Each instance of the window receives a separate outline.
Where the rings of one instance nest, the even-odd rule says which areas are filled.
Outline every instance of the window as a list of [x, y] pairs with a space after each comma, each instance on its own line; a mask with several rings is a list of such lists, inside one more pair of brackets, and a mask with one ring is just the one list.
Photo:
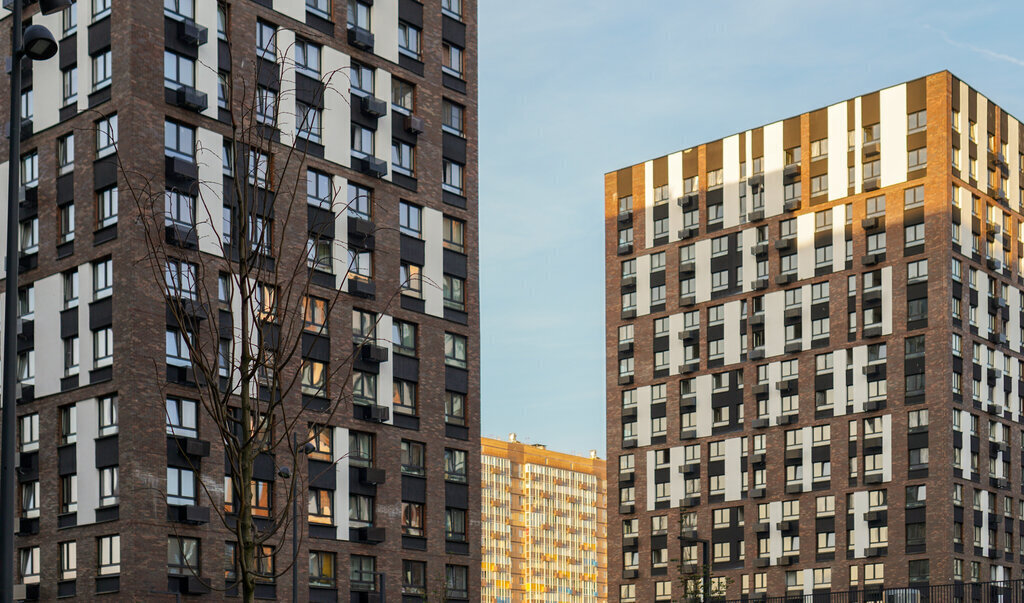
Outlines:
[[450, 565], [445, 565], [446, 576], [445, 587], [445, 597], [450, 598], [464, 599], [468, 597], [468, 567], [464, 566]]
[[364, 405], [375, 405], [377, 402], [377, 375], [372, 373], [368, 373], [361, 371], [353, 371], [353, 395], [355, 404]]
[[113, 361], [113, 351], [112, 328], [108, 327], [93, 332], [93, 344], [94, 366], [98, 368], [111, 365]]
[[[927, 115], [926, 110], [922, 110], [908, 114], [907, 122], [908, 134], [924, 130], [927, 124]], [[959, 126], [957, 118], [952, 121], [952, 127], [958, 130]], [[957, 117], [955, 112], [954, 110], [954, 116]]]
[[167, 467], [167, 503], [170, 505], [196, 505], [196, 480], [194, 472], [192, 470], [173, 467]]
[[313, 13], [325, 19], [331, 19], [330, 13], [331, 5], [330, 0], [305, 0], [306, 8], [307, 12]]
[[350, 29], [356, 28], [369, 31], [371, 28], [371, 4], [358, 0], [348, 0], [347, 24]]
[[403, 560], [402, 585], [402, 595], [419, 595], [421, 596], [426, 594], [426, 563], [419, 561]]
[[21, 184], [27, 188], [38, 186], [38, 152], [32, 152], [22, 156], [21, 162]]
[[418, 476], [423, 476], [426, 474], [425, 461], [425, 445], [420, 442], [406, 440], [402, 440], [401, 445], [401, 470], [403, 474]]
[[411, 177], [414, 173], [414, 164], [415, 148], [407, 143], [393, 138], [392, 145], [392, 167], [395, 172]]
[[321, 525], [334, 525], [333, 515], [334, 501], [334, 491], [328, 489], [310, 488], [308, 495], [308, 519], [309, 523]]
[[392, 326], [392, 337], [393, 351], [396, 353], [411, 356], [416, 356], [416, 325], [414, 324], [398, 320], [394, 320]]
[[[195, 198], [189, 195], [175, 191], [167, 190], [165, 193], [165, 224], [170, 225], [177, 225], [190, 230], [195, 226]], [[116, 219], [116, 195], [113, 204], [113, 210]], [[113, 189], [115, 193], [117, 189]]]
[[333, 588], [335, 585], [335, 572], [336, 558], [335, 553], [326, 551], [310, 551], [309, 578], [309, 585], [315, 587]]
[[307, 240], [307, 266], [315, 270], [326, 273], [333, 273], [333, 260], [332, 256], [333, 240], [328, 238], [319, 238], [310, 236]]
[[315, 79], [319, 79], [321, 71], [321, 47], [313, 42], [300, 38], [296, 38], [295, 45], [295, 57], [296, 70], [301, 73]]
[[920, 282], [921, 281], [926, 281], [928, 277], [928, 270], [927, 259], [917, 261], [908, 263], [908, 283]]
[[924, 186], [922, 185], [904, 190], [904, 207], [907, 208], [917, 207], [923, 205], [924, 201]]
[[118, 504], [118, 495], [119, 491], [118, 482], [118, 466], [100, 469], [99, 478], [100, 502], [100, 507], [112, 506]]
[[307, 203], [312, 206], [318, 207], [330, 210], [333, 202], [333, 193], [330, 175], [313, 169], [307, 169], [307, 185], [306, 189]]
[[324, 362], [303, 358], [301, 366], [301, 390], [304, 395], [318, 397], [326, 397], [328, 394], [327, 385], [328, 365]]
[[59, 545], [60, 562], [58, 579], [62, 581], [69, 580], [74, 580], [77, 576], [77, 545], [76, 541], [60, 542]]
[[103, 190], [96, 193], [96, 206], [97, 228], [103, 228], [117, 223], [118, 211], [118, 188], [115, 186]]
[[459, 368], [467, 369], [467, 341], [465, 337], [461, 335], [445, 332], [445, 364]]
[[365, 65], [352, 61], [349, 72], [350, 86], [352, 93], [358, 96], [374, 96], [374, 69]]
[[392, 106], [398, 113], [407, 114], [411, 114], [414, 110], [415, 89], [413, 85], [403, 80], [396, 78], [392, 78]]
[[181, 87], [187, 87], [194, 88], [196, 83], [195, 76], [195, 61], [188, 57], [166, 50], [164, 52], [164, 87], [176, 90]]
[[[443, 278], [443, 292], [444, 306], [455, 310], [465, 312], [465, 306], [464, 279], [450, 275], [445, 274]], [[662, 302], [664, 301], [663, 288], [662, 289]], [[654, 300], [652, 295], [652, 303], [659, 303]]]
[[173, 18], [194, 19], [194, 0], [164, 0], [164, 14]]
[[39, 518], [40, 486], [38, 479], [31, 481], [20, 483], [21, 495], [21, 517], [28, 518]]
[[78, 71], [77, 66], [72, 66], [62, 71], [62, 90], [63, 106], [68, 106], [76, 103], [78, 98]]
[[37, 413], [24, 415], [19, 418], [19, 450], [22, 452], [28, 452], [38, 450], [39, 434], [39, 417]]
[[197, 402], [192, 400], [170, 397], [166, 398], [166, 434], [193, 438], [197, 437]]
[[374, 506], [375, 500], [373, 496], [354, 494], [349, 494], [349, 521], [351, 526], [356, 527], [368, 527], [372, 525], [374, 521]]
[[448, 249], [461, 253], [465, 253], [465, 243], [464, 232], [465, 224], [460, 220], [446, 216], [443, 218], [443, 246]]
[[361, 125], [352, 124], [352, 155], [359, 157], [369, 157], [374, 155], [374, 131]]
[[461, 19], [462, 11], [461, 9], [462, 5], [462, 0], [441, 0], [442, 12], [443, 13], [456, 19]]
[[464, 136], [464, 114], [465, 110], [463, 106], [448, 100], [444, 98], [443, 105], [443, 116], [442, 129], [447, 132], [461, 136]]
[[62, 11], [62, 34], [64, 38], [75, 33], [77, 29], [77, 21], [78, 5], [73, 3]]
[[39, 574], [40, 570], [39, 560], [40, 554], [40, 549], [38, 545], [32, 547], [20, 549], [19, 554], [19, 559], [20, 563], [19, 567], [21, 580], [23, 584], [38, 584], [40, 580]]
[[272, 61], [276, 60], [276, 26], [258, 19], [256, 29], [256, 43], [257, 55], [268, 60]]
[[417, 265], [404, 262], [400, 264], [400, 283], [403, 294], [418, 298], [422, 296], [422, 267]]
[[167, 295], [171, 297], [176, 297], [182, 299], [195, 299], [197, 279], [196, 274], [198, 268], [195, 264], [167, 258], [165, 266], [165, 284]]
[[454, 161], [449, 159], [443, 159], [443, 173], [442, 188], [447, 191], [457, 194], [463, 194], [463, 164]]
[[817, 140], [811, 142], [811, 158], [814, 160], [827, 157], [828, 153], [828, 138], [824, 138]]
[[446, 508], [445, 517], [446, 540], [453, 542], [467, 542], [466, 517], [466, 509]]
[[38, 229], [39, 223], [38, 218], [33, 218], [19, 223], [19, 251], [24, 255], [38, 253]]
[[322, 111], [318, 108], [296, 100], [297, 130], [297, 136], [318, 144], [322, 143]]
[[275, 551], [273, 546], [265, 545], [256, 546], [255, 559], [256, 566], [253, 571], [256, 576], [256, 582], [273, 583], [275, 580]]
[[417, 386], [415, 382], [395, 379], [393, 383], [393, 403], [394, 411], [398, 413], [413, 415], [417, 414], [417, 407], [416, 400]]
[[164, 142], [165, 146], [165, 155], [184, 159], [191, 162], [195, 162], [195, 132], [194, 128], [168, 120], [165, 124], [164, 130], [165, 138]]
[[373, 451], [374, 449], [373, 434], [354, 431], [349, 431], [349, 461], [351, 466], [360, 467], [371, 467], [373, 463]]
[[466, 460], [467, 456], [466, 451], [446, 448], [444, 454], [445, 479], [449, 481], [463, 483], [467, 483], [467, 471]]
[[104, 396], [99, 399], [99, 436], [101, 437], [117, 433], [118, 429], [118, 411], [117, 398], [114, 396]]
[[421, 29], [403, 21], [399, 21], [398, 30], [398, 43], [399, 53], [410, 57], [419, 60], [421, 47], [420, 41], [421, 39]]
[[261, 86], [257, 87], [256, 98], [255, 117], [258, 122], [272, 127], [276, 123], [277, 105], [277, 92], [270, 88]]
[[826, 174], [811, 177], [811, 195], [814, 196], [825, 194], [828, 192], [828, 174]]
[[464, 394], [450, 391], [446, 391], [445, 396], [445, 423], [464, 426], [466, 425], [465, 406], [465, 398]]
[[442, 48], [442, 71], [447, 74], [461, 79], [463, 76], [463, 49], [451, 43], [444, 42]]
[[109, 49], [91, 57], [92, 63], [92, 85], [94, 91], [111, 85], [112, 77], [112, 54]]
[[349, 183], [348, 188], [347, 207], [348, 215], [367, 220], [371, 220], [371, 212], [373, 196], [373, 191], [365, 187], [355, 184]]
[[904, 245], [907, 247], [924, 244], [925, 231], [925, 227], [924, 223], [919, 223], [905, 226], [905, 240]]
[[64, 351], [64, 377], [76, 375], [79, 373], [80, 355], [79, 338], [76, 336], [63, 339]]
[[171, 328], [166, 329], [166, 363], [169, 365], [183, 367], [191, 367], [192, 364], [188, 347], [190, 336], [187, 331]]

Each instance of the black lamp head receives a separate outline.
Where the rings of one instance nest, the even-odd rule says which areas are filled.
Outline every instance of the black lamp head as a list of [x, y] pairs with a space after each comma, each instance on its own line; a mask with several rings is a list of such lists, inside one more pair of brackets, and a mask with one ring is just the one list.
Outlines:
[[61, 11], [68, 7], [72, 6], [72, 0], [39, 0], [39, 3], [41, 11], [44, 15], [50, 15]]
[[32, 25], [25, 29], [23, 40], [23, 49], [25, 56], [34, 61], [45, 60], [54, 56], [58, 50], [58, 46], [53, 35], [46, 27], [37, 24]]

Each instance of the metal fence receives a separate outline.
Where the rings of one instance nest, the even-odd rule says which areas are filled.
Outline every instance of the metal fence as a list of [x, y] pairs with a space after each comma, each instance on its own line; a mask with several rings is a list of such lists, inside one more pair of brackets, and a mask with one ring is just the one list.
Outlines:
[[[980, 583], [963, 583], [932, 585], [925, 583], [898, 588], [870, 587], [856, 589], [776, 596], [766, 596], [762, 593], [753, 593], [740, 599], [731, 600], [723, 598], [711, 597], [709, 603], [1024, 603], [1024, 580], [1006, 580]], [[700, 603], [699, 596], [694, 598], [692, 603]]]

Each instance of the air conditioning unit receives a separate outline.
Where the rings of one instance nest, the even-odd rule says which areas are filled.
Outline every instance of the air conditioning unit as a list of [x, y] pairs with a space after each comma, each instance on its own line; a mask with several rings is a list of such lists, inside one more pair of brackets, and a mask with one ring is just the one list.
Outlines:
[[419, 134], [425, 131], [425, 123], [423, 118], [411, 114], [404, 117], [404, 127], [406, 131], [415, 134]]

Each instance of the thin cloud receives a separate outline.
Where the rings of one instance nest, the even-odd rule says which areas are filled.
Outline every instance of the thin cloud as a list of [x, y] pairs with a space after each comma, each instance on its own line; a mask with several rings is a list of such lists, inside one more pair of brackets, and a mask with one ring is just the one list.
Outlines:
[[944, 31], [929, 25], [924, 25], [925, 28], [936, 32], [950, 45], [984, 55], [992, 59], [1008, 62], [1017, 66], [1024, 67], [1024, 60], [1016, 57], [997, 52], [971, 44], [954, 40]]

